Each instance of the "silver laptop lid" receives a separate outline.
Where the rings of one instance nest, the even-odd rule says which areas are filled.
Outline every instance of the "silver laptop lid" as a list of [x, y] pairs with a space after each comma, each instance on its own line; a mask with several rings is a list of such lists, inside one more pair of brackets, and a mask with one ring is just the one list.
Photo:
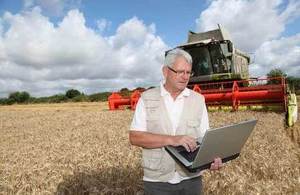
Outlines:
[[209, 163], [213, 161], [215, 157], [225, 158], [232, 155], [240, 153], [241, 150], [246, 141], [254, 128], [255, 124], [256, 124], [257, 120], [253, 119], [254, 120], [250, 120], [231, 125], [213, 129], [207, 131], [202, 141], [201, 146], [195, 159], [192, 164], [192, 168], [197, 167]]

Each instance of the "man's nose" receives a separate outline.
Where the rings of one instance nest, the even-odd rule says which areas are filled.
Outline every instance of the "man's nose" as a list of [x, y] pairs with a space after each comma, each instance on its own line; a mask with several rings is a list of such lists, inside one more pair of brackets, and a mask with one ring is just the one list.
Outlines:
[[184, 72], [183, 77], [185, 79], [189, 79], [190, 75], [188, 72]]

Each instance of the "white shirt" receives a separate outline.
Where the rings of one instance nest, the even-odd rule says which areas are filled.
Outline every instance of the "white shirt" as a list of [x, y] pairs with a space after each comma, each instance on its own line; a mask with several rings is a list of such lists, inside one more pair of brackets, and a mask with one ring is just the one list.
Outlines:
[[[164, 87], [162, 83], [161, 84], [161, 95], [163, 98], [167, 111], [169, 117], [171, 121], [173, 133], [174, 136], [180, 120], [180, 116], [183, 110], [184, 100], [184, 96], [189, 96], [190, 94], [190, 89], [186, 88], [179, 94], [175, 100], [173, 99], [171, 95]], [[142, 99], [143, 98], [140, 98], [137, 104], [135, 112], [134, 117], [131, 124], [130, 130], [138, 131], [147, 132], [146, 113], [146, 111], [144, 103]], [[202, 136], [204, 136], [206, 130], [209, 129], [208, 115], [207, 112], [206, 108], [204, 105], [205, 110], [203, 112], [202, 116], [199, 116], [201, 123], [200, 128]], [[179, 183], [183, 180], [190, 179], [190, 177], [183, 177], [180, 175], [175, 170], [175, 174], [174, 177], [169, 180], [168, 183], [174, 184]], [[158, 182], [155, 180], [149, 179], [144, 176], [142, 180], [147, 181]], [[201, 175], [201, 173], [198, 174]]]

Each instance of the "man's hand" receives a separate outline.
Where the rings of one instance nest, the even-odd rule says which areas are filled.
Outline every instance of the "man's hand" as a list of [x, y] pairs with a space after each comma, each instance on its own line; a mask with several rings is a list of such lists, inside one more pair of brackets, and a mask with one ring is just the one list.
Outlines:
[[172, 141], [171, 145], [174, 146], [182, 146], [189, 152], [194, 152], [192, 151], [196, 150], [197, 146], [196, 139], [192, 137], [184, 135], [177, 135], [179, 136], [174, 136], [172, 137]]
[[219, 158], [215, 158], [213, 163], [211, 165], [210, 170], [218, 170], [223, 166], [222, 159], [218, 157]]
[[140, 147], [152, 149], [153, 148], [160, 148], [168, 145], [177, 146], [183, 146], [188, 152], [193, 151], [197, 149], [196, 139], [190, 136], [182, 135], [175, 136], [155, 134], [146, 132], [134, 131], [130, 131], [129, 136], [130, 143], [133, 145], [140, 146]]

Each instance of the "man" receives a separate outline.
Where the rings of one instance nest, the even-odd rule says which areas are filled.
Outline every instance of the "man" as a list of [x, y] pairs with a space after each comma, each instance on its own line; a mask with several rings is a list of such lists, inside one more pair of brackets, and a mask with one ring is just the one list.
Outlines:
[[[188, 53], [181, 49], [174, 49], [167, 53], [162, 71], [165, 79], [165, 83], [161, 83], [160, 87], [151, 89], [144, 92], [138, 102], [133, 120], [131, 126], [129, 137], [131, 144], [142, 147], [143, 149], [143, 161], [142, 165], [144, 169], [144, 191], [146, 195], [172, 195], [176, 194], [181, 195], [190, 195], [202, 193], [202, 180], [200, 172], [195, 173], [191, 173], [176, 163], [172, 157], [165, 151], [164, 146], [170, 145], [175, 146], [183, 146], [188, 151], [193, 151], [197, 148], [196, 138], [204, 136], [205, 131], [209, 128], [207, 112], [203, 96], [187, 88], [188, 81], [192, 73], [192, 58]], [[222, 162], [220, 158], [216, 158], [214, 162], [211, 166], [212, 171], [218, 169], [222, 166]]]

